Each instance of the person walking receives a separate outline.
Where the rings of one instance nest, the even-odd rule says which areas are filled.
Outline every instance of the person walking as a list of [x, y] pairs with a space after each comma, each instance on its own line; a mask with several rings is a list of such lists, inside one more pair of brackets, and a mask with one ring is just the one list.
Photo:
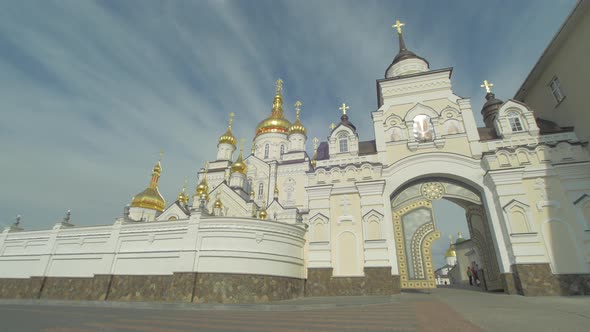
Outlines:
[[466, 272], [469, 279], [469, 284], [472, 286], [473, 285], [472, 272], [470, 268], [471, 267], [467, 267], [467, 271]]
[[479, 286], [480, 284], [480, 282], [477, 269], [476, 267], [472, 267], [472, 270], [473, 280], [475, 284], [475, 285]]

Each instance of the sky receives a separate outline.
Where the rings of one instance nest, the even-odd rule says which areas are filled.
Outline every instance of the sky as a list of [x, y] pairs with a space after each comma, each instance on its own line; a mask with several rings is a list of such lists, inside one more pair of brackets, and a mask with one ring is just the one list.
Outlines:
[[[159, 187], [168, 204], [173, 201], [187, 178], [190, 193], [195, 189], [197, 170], [215, 157], [217, 137], [225, 131], [228, 114], [235, 111], [234, 134], [251, 142], [256, 124], [270, 113], [276, 79], [283, 79], [286, 114], [293, 121], [295, 100], [303, 102], [301, 117], [310, 137], [326, 138], [331, 122], [339, 122], [339, 105], [345, 101], [350, 107], [348, 113], [362, 140], [374, 139], [370, 112], [377, 109], [375, 81], [381, 78], [398, 50], [396, 33], [391, 26], [397, 18], [406, 24], [404, 34], [407, 47], [429, 61], [431, 69], [454, 67], [452, 81], [456, 95], [470, 97], [477, 121], [482, 124], [480, 110], [486, 93], [479, 87], [484, 78], [494, 83], [494, 93], [501, 99], [511, 98], [575, 4], [575, 0], [499, 1], [334, 1], [330, 0], [170, 1], [139, 0], [107, 1], [66, 0], [56, 1], [3, 1], [0, 20], [0, 226], [10, 225], [20, 213], [24, 229], [48, 229], [61, 220], [68, 209], [72, 209], [72, 222], [77, 225], [111, 224], [135, 194], [145, 189], [161, 149], [164, 153]], [[448, 247], [448, 233], [456, 234], [455, 220], [464, 213], [450, 202], [436, 210], [445, 241], [437, 241], [437, 252]]]

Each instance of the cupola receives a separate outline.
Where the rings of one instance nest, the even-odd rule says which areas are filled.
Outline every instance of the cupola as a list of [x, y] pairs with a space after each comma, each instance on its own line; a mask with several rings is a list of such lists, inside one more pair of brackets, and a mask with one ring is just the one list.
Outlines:
[[399, 45], [399, 52], [394, 58], [392, 62], [386, 70], [385, 74], [385, 78], [390, 78], [405, 75], [428, 71], [429, 69], [429, 63], [423, 58], [408, 50], [403, 39], [402, 27], [406, 25], [398, 20], [396, 20], [396, 24], [391, 26], [397, 30]]
[[283, 110], [282, 105], [283, 107], [282, 87], [283, 81], [280, 79], [276, 81], [276, 92], [273, 101], [273, 105], [271, 115], [259, 123], [256, 129], [256, 136], [266, 133], [281, 133], [288, 134], [291, 123], [284, 117]]
[[165, 201], [159, 191], [158, 186], [158, 181], [162, 171], [161, 162], [159, 159], [157, 163], [154, 167], [152, 173], [152, 177], [149, 185], [146, 189], [134, 196], [132, 200], [131, 207], [151, 209], [151, 210], [155, 210], [160, 212], [164, 211], [165, 205]]
[[300, 117], [300, 115], [302, 103], [298, 100], [295, 104], [296, 114], [296, 119], [289, 129], [289, 135], [296, 134], [301, 134], [305, 136], [306, 138], [306, 129], [301, 122]]

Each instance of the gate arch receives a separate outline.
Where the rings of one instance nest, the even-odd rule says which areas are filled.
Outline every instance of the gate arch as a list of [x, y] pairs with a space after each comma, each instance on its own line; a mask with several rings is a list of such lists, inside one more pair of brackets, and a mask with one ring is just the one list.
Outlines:
[[432, 209], [432, 200], [446, 199], [452, 201], [465, 209], [469, 230], [475, 246], [481, 257], [484, 270], [486, 274], [486, 282], [489, 290], [501, 289], [500, 269], [494, 246], [494, 239], [487, 220], [481, 195], [474, 187], [467, 183], [455, 179], [443, 177], [423, 177], [409, 181], [394, 192], [390, 197], [398, 266], [402, 288], [436, 288], [431, 247], [433, 242], [440, 237]]

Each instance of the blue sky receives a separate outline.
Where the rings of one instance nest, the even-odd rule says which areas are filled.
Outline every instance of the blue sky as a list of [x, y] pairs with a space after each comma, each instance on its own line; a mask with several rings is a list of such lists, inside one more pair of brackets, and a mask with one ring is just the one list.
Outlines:
[[[61, 1], [20, 1], [3, 2], [0, 19], [0, 222], [3, 226], [13, 222], [16, 214], [22, 214], [25, 229], [49, 228], [62, 217], [67, 209], [72, 209], [72, 220], [76, 225], [110, 224], [135, 194], [146, 186], [161, 148], [165, 151], [160, 189], [169, 203], [173, 200], [187, 177], [190, 191], [194, 190], [196, 170], [215, 156], [216, 140], [226, 127], [227, 113], [236, 112], [235, 135], [251, 140], [257, 123], [270, 112], [275, 79], [283, 78], [286, 105], [302, 100], [302, 118], [310, 136], [327, 137], [329, 123], [338, 121], [340, 102], [350, 104], [349, 118], [357, 125], [361, 140], [373, 139], [370, 112], [376, 109], [375, 79], [380, 79], [399, 47], [392, 26], [396, 18], [406, 23], [405, 36], [407, 47], [428, 60], [432, 69], [452, 67], [454, 91], [460, 96], [471, 97], [476, 118], [481, 122], [480, 110], [485, 92], [479, 86], [484, 78], [494, 82], [496, 95], [503, 100], [512, 96], [575, 4], [575, 0], [549, 1], [310, 1], [152, 1], [148, 0], [102, 1], [65, 0]], [[294, 119], [293, 107], [288, 107], [287, 116]], [[440, 218], [455, 218], [443, 212], [436, 214]]]

